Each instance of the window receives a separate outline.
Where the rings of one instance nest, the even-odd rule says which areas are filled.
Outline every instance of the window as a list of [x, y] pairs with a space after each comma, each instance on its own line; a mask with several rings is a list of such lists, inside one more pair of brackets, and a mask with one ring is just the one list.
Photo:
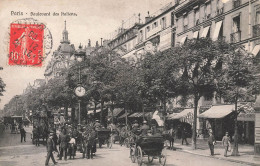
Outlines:
[[183, 29], [184, 31], [188, 29], [188, 18], [186, 13], [183, 17]]
[[152, 26], [152, 28], [156, 28], [158, 26], [157, 22], [154, 22]]
[[253, 27], [253, 37], [257, 37], [260, 36], [260, 6], [257, 10], [256, 8], [256, 12], [255, 15], [256, 13], [255, 18], [255, 25]]
[[260, 24], [260, 9], [259, 7], [257, 12], [256, 10], [256, 16], [255, 19], [256, 17], [255, 21], [255, 25], [256, 25]]
[[147, 32], [151, 31], [150, 30], [150, 26], [147, 26]]
[[199, 24], [199, 9], [195, 9], [197, 10], [194, 10], [194, 22], [195, 20], [194, 24], [195, 26]]
[[164, 16], [161, 20], [161, 24], [163, 30], [164, 29], [166, 28], [166, 18]]
[[144, 31], [140, 30], [139, 35], [139, 42], [142, 42], [143, 40], [143, 32]]
[[172, 47], [176, 46], [175, 45], [175, 33], [173, 33], [172, 36]]
[[233, 18], [232, 32], [234, 32], [230, 34], [230, 39], [231, 43], [239, 42], [241, 39], [240, 23], [240, 15], [239, 15]]
[[237, 16], [233, 18], [233, 25], [232, 30], [233, 32], [237, 32], [240, 31], [240, 16]]
[[241, 4], [241, 0], [233, 0], [233, 8], [236, 8], [240, 6]]
[[223, 13], [223, 4], [222, 0], [217, 0], [216, 11], [217, 16], [218, 15]]
[[174, 24], [174, 20], [175, 16], [174, 18], [174, 12], [172, 12], [171, 15], [171, 23], [172, 27]]
[[205, 19], [209, 19], [211, 15], [211, 5], [210, 1], [206, 3], [205, 6], [204, 11], [205, 9]]

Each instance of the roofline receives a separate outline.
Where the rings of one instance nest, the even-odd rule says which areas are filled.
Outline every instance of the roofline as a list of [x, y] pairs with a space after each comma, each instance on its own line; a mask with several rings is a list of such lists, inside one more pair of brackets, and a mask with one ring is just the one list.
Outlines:
[[149, 24], [158, 18], [167, 13], [171, 10], [175, 8], [177, 5], [175, 5], [171, 7], [165, 11], [158, 15], [153, 18], [144, 24], [139, 27], [139, 29], [140, 29], [144, 27], [148, 24]]

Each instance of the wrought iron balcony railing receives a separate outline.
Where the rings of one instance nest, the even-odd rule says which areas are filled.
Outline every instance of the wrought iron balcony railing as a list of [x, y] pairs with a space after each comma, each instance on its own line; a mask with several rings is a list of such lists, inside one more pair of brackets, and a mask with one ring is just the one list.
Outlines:
[[254, 25], [253, 28], [253, 37], [257, 37], [260, 36], [260, 24], [256, 24], [258, 25]]
[[241, 32], [239, 29], [238, 31], [230, 34], [231, 43], [235, 43], [241, 41]]

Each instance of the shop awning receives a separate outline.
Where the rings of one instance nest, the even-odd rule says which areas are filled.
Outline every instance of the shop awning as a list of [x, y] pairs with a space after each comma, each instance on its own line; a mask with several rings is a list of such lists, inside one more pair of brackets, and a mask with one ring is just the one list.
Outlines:
[[[115, 108], [113, 111], [113, 116], [116, 117], [123, 111], [123, 108]], [[111, 109], [108, 113], [108, 117], [112, 117], [112, 114]]]
[[[138, 118], [143, 117], [143, 113], [141, 112], [135, 112], [137, 113], [133, 113], [133, 114], [128, 117], [130, 118]], [[146, 117], [152, 116], [152, 112], [145, 112], [144, 115]]]
[[185, 36], [181, 39], [180, 44], [184, 44], [187, 38], [187, 36]]
[[192, 114], [193, 114], [194, 110], [194, 108], [188, 108], [190, 109], [185, 109], [181, 112], [176, 114], [176, 115], [171, 118], [173, 119], [179, 119], [184, 118], [189, 115]]
[[233, 111], [235, 110], [235, 105], [215, 105], [217, 106], [213, 106], [209, 109], [203, 113], [198, 116], [201, 118], [214, 118], [212, 119], [222, 118], [228, 115]]
[[255, 121], [255, 114], [253, 113], [248, 113], [250, 114], [244, 113], [240, 113], [237, 118], [238, 121]]
[[199, 32], [200, 31], [195, 31], [193, 34], [193, 38], [196, 39], [198, 38]]
[[256, 56], [259, 52], [260, 48], [260, 44], [258, 45], [256, 45], [252, 51], [252, 55], [253, 54]]
[[167, 120], [171, 120], [179, 113], [174, 113], [167, 115], [167, 118], [166, 116]]
[[201, 38], [206, 38], [209, 30], [210, 26], [208, 26], [204, 28], [202, 33]]
[[126, 116], [130, 114], [131, 113], [125, 113], [119, 117], [117, 118], [120, 119], [127, 117]]
[[219, 33], [222, 26], [222, 21], [220, 21], [216, 23], [216, 25], [213, 36], [212, 40], [215, 41], [218, 39]]

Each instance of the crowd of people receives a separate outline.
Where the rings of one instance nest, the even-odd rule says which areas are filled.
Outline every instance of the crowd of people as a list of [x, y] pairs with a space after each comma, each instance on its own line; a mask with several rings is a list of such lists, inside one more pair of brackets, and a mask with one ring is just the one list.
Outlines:
[[[49, 160], [52, 159], [53, 163], [57, 164], [53, 152], [57, 152], [57, 156], [58, 160], [76, 159], [75, 158], [77, 150], [82, 154], [82, 158], [91, 159], [95, 156], [97, 149], [96, 145], [98, 140], [97, 137], [97, 132], [104, 128], [97, 119], [95, 122], [92, 122], [85, 125], [74, 125], [66, 124], [60, 125], [53, 127], [48, 131], [48, 135], [46, 137], [47, 156], [45, 164], [46, 166], [49, 164]], [[163, 127], [159, 128], [154, 124], [150, 124], [148, 125], [147, 121], [143, 121], [141, 125], [136, 119], [132, 125], [115, 124], [111, 123], [105, 128], [110, 130], [111, 136], [117, 135], [119, 138], [119, 142], [122, 146], [125, 140], [130, 137], [135, 141], [142, 136], [162, 136], [166, 140], [168, 140], [170, 144], [169, 148], [173, 150], [174, 140], [179, 132], [180, 132], [181, 143], [184, 144], [189, 145], [187, 138], [187, 131], [184, 127], [179, 131], [171, 124], [167, 130]], [[40, 142], [39, 140], [41, 131], [39, 126], [34, 126], [33, 131], [33, 140], [36, 146], [40, 146]], [[214, 153], [214, 145], [217, 143], [211, 130], [209, 133], [208, 142], [210, 153], [213, 157]], [[227, 132], [222, 141], [225, 150], [224, 155], [226, 156], [230, 146], [230, 139]], [[21, 143], [22, 141], [26, 142], [26, 132], [22, 124], [20, 128], [21, 138]]]

